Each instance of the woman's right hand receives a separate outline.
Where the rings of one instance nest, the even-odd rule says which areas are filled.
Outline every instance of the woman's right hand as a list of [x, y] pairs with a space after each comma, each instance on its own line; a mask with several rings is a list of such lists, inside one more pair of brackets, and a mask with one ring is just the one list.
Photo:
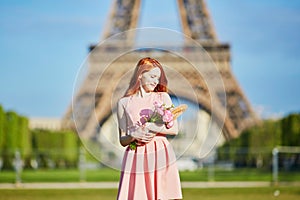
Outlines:
[[134, 138], [139, 142], [147, 143], [151, 141], [155, 135], [155, 134], [150, 131], [149, 130], [147, 127], [143, 126], [137, 126], [135, 129], [130, 131], [129, 134], [130, 136]]

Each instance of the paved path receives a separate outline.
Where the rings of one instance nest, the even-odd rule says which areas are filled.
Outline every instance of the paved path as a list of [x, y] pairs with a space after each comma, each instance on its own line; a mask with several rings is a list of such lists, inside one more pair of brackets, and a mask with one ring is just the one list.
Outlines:
[[[118, 182], [69, 182], [65, 183], [21, 183], [17, 184], [7, 183], [1, 183], [0, 185], [0, 189], [15, 189], [13, 188], [20, 189], [81, 189], [95, 188], [100, 189], [113, 189], [118, 188]], [[229, 181], [231, 182], [183, 182], [181, 183], [183, 188], [235, 188], [240, 187], [238, 188], [245, 187], [267, 187], [271, 186], [271, 182], [235, 182]]]
[[[118, 182], [70, 182], [64, 183], [59, 182], [55, 183], [21, 183], [17, 184], [9, 183], [0, 183], [0, 190], [3, 189], [94, 189], [114, 189], [118, 188]], [[243, 182], [239, 181], [227, 181], [221, 182], [182, 182], [182, 188], [240, 188], [263, 187], [268, 187], [272, 186], [272, 182], [251, 181], [247, 181]], [[300, 182], [280, 182], [279, 185], [282, 186], [293, 186], [300, 187]]]

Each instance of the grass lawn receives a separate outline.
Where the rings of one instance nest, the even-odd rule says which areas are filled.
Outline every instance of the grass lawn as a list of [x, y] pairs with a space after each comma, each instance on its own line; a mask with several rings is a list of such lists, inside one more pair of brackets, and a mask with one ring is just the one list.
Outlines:
[[[42, 170], [43, 169], [35, 171], [33, 170], [26, 170], [22, 172], [22, 182], [26, 183], [35, 182], [76, 182], [80, 181], [80, 174], [78, 170], [76, 169], [48, 169]], [[119, 181], [120, 173], [120, 172], [112, 169], [106, 168], [104, 169], [94, 170], [90, 170], [86, 171], [85, 176], [85, 180], [89, 182], [106, 181]], [[0, 183], [14, 183], [15, 179], [15, 173], [12, 171], [1, 171], [0, 174]]]
[[[32, 170], [27, 170], [23, 171], [22, 176], [22, 182], [26, 183], [35, 182], [78, 182], [80, 178], [80, 174], [78, 170], [74, 169], [65, 169], [43, 170], [41, 169], [36, 171]], [[236, 169], [232, 171], [228, 171], [219, 169], [216, 169], [213, 174], [214, 174], [213, 179], [215, 181], [272, 181], [272, 175], [271, 171], [265, 171], [254, 169]], [[108, 167], [103, 169], [95, 170], [90, 170], [86, 171], [85, 176], [85, 181], [90, 182], [117, 181], [119, 181], [120, 173], [118, 170], [109, 169]], [[207, 169], [203, 169], [190, 172], [188, 171], [184, 171], [180, 172], [181, 181], [205, 181], [209, 180], [209, 177]], [[300, 175], [299, 171], [297, 172], [279, 172], [279, 181], [300, 181]], [[0, 171], [0, 183], [14, 183], [15, 179], [15, 175], [14, 171]]]
[[[273, 199], [290, 200], [298, 200], [300, 197], [300, 188], [296, 187], [281, 187], [277, 188], [273, 187], [269, 187], [267, 188], [234, 188], [202, 189], [183, 189], [183, 194], [184, 200], [193, 200], [197, 199], [210, 200], [267, 200]], [[0, 200], [59, 200], [81, 200], [85, 199], [92, 200], [112, 200], [116, 199], [117, 191], [116, 189], [55, 189], [51, 190], [29, 189], [0, 189]]]

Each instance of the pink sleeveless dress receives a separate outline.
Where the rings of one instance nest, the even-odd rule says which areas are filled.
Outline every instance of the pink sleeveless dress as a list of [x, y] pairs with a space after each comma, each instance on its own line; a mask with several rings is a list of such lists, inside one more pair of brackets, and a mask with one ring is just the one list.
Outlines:
[[[137, 147], [136, 150], [131, 150], [128, 146], [124, 154], [118, 193], [118, 200], [155, 200], [182, 199], [180, 180], [178, 170], [176, 164], [176, 158], [172, 147], [167, 139], [164, 135], [158, 133], [149, 143]], [[131, 126], [137, 123], [141, 123], [145, 111], [150, 110], [154, 110], [154, 101], [161, 101], [160, 97], [161, 97], [160, 93], [152, 93], [150, 96], [142, 98], [138, 97], [129, 97], [128, 104], [124, 106], [127, 118], [128, 126]]]

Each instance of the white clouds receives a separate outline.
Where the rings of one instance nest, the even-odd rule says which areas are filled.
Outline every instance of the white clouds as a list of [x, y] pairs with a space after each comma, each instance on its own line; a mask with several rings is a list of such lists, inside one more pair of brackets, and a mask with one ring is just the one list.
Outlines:
[[284, 117], [284, 112], [273, 112], [270, 108], [269, 106], [263, 105], [253, 105], [254, 112], [255, 112], [257, 116], [261, 119], [271, 119], [275, 120], [280, 119], [283, 117]]

